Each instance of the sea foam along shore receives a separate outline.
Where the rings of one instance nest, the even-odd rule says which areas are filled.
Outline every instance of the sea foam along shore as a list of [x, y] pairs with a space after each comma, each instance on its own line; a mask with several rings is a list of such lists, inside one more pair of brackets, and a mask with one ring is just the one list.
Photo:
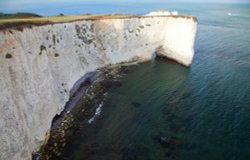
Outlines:
[[54, 118], [48, 139], [44, 145], [41, 148], [39, 152], [33, 153], [33, 159], [43, 159], [54, 158], [60, 156], [65, 146], [70, 142], [71, 136], [78, 130], [80, 125], [82, 128], [86, 128], [94, 123], [98, 118], [101, 114], [101, 111], [105, 101], [105, 98], [109, 89], [122, 85], [120, 81], [121, 77], [125, 76], [128, 71], [128, 66], [132, 65], [136, 65], [139, 63], [133, 60], [132, 62], [113, 65], [106, 67], [100, 69], [94, 72], [88, 73], [81, 81], [81, 87], [75, 93], [67, 104], [64, 111], [59, 115]]

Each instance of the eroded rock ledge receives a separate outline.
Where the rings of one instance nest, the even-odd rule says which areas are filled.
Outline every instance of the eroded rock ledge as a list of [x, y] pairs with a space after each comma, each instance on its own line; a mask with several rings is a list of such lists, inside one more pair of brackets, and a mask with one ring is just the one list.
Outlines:
[[42, 25], [31, 25], [31, 27], [11, 28], [6, 27], [0, 31], [0, 117], [0, 159], [31, 159], [31, 153], [38, 150], [45, 140], [46, 133], [50, 128], [53, 117], [57, 114], [61, 113], [70, 96], [70, 91], [74, 84], [83, 76], [87, 73], [108, 65], [123, 62], [131, 61], [135, 59], [139, 61], [145, 61], [151, 59], [152, 53], [157, 52], [157, 54], [167, 57], [187, 66], [191, 64], [194, 52], [193, 48], [196, 31], [196, 18], [189, 16], [176, 15], [178, 16], [149, 16], [145, 17], [141, 16], [116, 17], [84, 19], [80, 19], [71, 22], [51, 23], [46, 23]]

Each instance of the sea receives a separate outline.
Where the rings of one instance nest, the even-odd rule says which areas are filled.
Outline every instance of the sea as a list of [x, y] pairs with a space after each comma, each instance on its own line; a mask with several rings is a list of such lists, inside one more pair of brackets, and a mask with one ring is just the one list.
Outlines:
[[0, 12], [33, 12], [45, 16], [62, 14], [69, 15], [74, 15], [88, 13], [129, 13], [142, 15], [157, 9], [175, 10], [182, 14], [197, 16], [198, 26], [195, 47], [195, 55], [191, 67], [187, 68], [171, 61], [157, 60], [129, 66], [127, 75], [122, 77], [120, 86], [109, 91], [98, 108], [98, 113], [91, 121], [87, 129], [77, 133], [63, 152], [59, 159], [72, 160], [189, 160], [250, 160], [250, 154], [250, 4], [196, 3], [124, 3], [120, 2], [106, 3], [79, 3], [68, 2], [59, 4], [24, 6], [13, 5], [11, 9], [1, 8]]

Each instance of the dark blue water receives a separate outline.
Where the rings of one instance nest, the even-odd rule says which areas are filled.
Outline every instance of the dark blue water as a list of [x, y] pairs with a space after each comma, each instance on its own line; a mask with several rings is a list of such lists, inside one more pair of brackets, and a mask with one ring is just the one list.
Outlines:
[[69, 14], [92, 13], [132, 13], [143, 14], [155, 9], [165, 9], [176, 10], [181, 13], [195, 15], [199, 20], [193, 65], [189, 69], [167, 61], [146, 62], [136, 66], [131, 66], [127, 76], [123, 77], [121, 86], [110, 91], [105, 98], [100, 116], [85, 130], [75, 135], [72, 144], [67, 144], [69, 149], [63, 152], [61, 159], [78, 159], [101, 160], [119, 159], [136, 160], [164, 160], [169, 159], [192, 160], [196, 159], [209, 160], [245, 160], [250, 159], [250, 5], [224, 4], [129, 4], [122, 3], [104, 4], [77, 4], [68, 3], [57, 5], [57, 9], [53, 6], [39, 5], [26, 9], [21, 6], [6, 10], [2, 7], [0, 11], [9, 12], [23, 11], [34, 12], [44, 15], [55, 15], [61, 13]]

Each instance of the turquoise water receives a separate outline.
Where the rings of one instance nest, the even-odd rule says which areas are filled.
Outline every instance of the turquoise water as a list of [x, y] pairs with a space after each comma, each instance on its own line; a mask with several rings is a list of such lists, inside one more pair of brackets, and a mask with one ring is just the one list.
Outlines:
[[9, 10], [0, 9], [5, 12], [28, 11], [34, 12], [44, 15], [53, 15], [61, 13], [69, 14], [90, 13], [109, 13], [118, 12], [144, 14], [151, 10], [164, 8], [178, 11], [185, 14], [191, 14], [198, 17], [199, 22], [195, 50], [195, 57], [192, 65], [189, 69], [167, 61], [146, 62], [129, 68], [128, 74], [122, 78], [122, 85], [108, 92], [103, 103], [100, 116], [86, 128], [77, 130], [70, 144], [66, 144], [66, 149], [58, 159], [91, 160], [169, 160], [175, 159], [180, 160], [245, 160], [250, 159], [250, 36], [250, 5], [212, 4], [126, 4], [119, 3], [113, 4], [81, 4], [77, 5], [69, 3], [70, 4], [59, 4], [57, 8], [42, 5], [28, 9], [16, 8]]

